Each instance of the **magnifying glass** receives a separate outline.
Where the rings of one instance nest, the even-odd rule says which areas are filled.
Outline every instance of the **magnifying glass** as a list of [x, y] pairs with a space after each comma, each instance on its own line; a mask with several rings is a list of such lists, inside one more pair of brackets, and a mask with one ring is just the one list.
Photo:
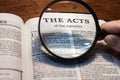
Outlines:
[[95, 46], [96, 43], [99, 37], [101, 37], [102, 33], [98, 23], [98, 19], [91, 7], [89, 6], [84, 2], [80, 0], [56, 0], [54, 1], [53, 1], [45, 7], [40, 16], [38, 29], [41, 42], [44, 48], [47, 52], [49, 56], [65, 60], [70, 60], [80, 58], [87, 56], [88, 56]]

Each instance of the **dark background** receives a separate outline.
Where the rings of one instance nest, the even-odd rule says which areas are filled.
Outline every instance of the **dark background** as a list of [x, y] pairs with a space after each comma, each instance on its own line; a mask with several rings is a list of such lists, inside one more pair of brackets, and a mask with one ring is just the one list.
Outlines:
[[[52, 1], [53, 0], [0, 0], [0, 12], [3, 12], [12, 13], [17, 15], [24, 19], [24, 21], [28, 20], [30, 18], [34, 17], [39, 16], [42, 10], [48, 3]], [[89, 6], [91, 6], [97, 15], [98, 18], [100, 19], [104, 19], [115, 20], [120, 19], [120, 0], [82, 0], [89, 4]]]

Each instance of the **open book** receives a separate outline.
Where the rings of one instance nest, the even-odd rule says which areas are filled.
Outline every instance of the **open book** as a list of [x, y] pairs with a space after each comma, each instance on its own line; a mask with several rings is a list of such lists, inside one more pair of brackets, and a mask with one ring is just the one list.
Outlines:
[[[45, 54], [41, 49], [41, 45], [38, 34], [38, 23], [39, 19], [38, 17], [30, 19], [26, 22], [24, 23], [22, 19], [18, 16], [13, 14], [5, 13], [0, 13], [0, 80], [119, 80], [120, 78], [120, 61], [118, 60], [107, 52], [105, 47], [102, 46], [103, 42], [103, 41], [100, 42], [96, 45], [95, 54], [92, 58], [87, 61], [86, 62], [72, 65], [67, 65], [55, 62], [50, 59], [47, 56], [43, 55]], [[102, 22], [102, 20], [99, 21]]]

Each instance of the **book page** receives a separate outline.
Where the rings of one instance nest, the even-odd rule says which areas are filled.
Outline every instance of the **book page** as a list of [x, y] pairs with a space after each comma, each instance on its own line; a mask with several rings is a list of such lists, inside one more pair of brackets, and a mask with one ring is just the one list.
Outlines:
[[[28, 30], [31, 30], [27, 32], [27, 37], [26, 41], [28, 45], [26, 48], [27, 48], [26, 61], [26, 80], [119, 80], [120, 78], [120, 61], [115, 58], [106, 51], [105, 45], [104, 41], [100, 41], [98, 42], [94, 51], [94, 55], [88, 60], [82, 63], [79, 63], [79, 61], [73, 61], [71, 65], [63, 64], [56, 61], [54, 61], [45, 55], [46, 54], [41, 48], [42, 45], [41, 44], [38, 33], [38, 18], [34, 18], [26, 22], [26, 27], [29, 27]], [[100, 44], [101, 46], [98, 45]]]
[[0, 80], [22, 80], [22, 62], [21, 47], [21, 28], [23, 27], [23, 23], [24, 24], [22, 19], [16, 15], [7, 13], [0, 13]]

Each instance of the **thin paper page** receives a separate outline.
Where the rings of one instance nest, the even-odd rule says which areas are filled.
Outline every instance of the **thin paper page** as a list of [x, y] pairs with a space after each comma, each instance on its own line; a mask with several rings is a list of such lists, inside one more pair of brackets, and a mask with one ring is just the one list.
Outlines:
[[32, 37], [31, 39], [32, 35], [32, 31], [35, 32], [33, 31], [37, 32], [37, 28], [38, 24], [37, 26], [38, 22], [38, 18], [31, 18], [33, 19], [29, 19], [25, 24], [25, 27], [23, 29], [23, 35], [24, 41], [23, 42], [24, 46], [23, 44], [24, 59], [26, 61], [22, 61], [24, 62], [23, 65], [24, 63], [23, 67], [24, 71], [23, 75], [24, 79], [22, 80], [34, 80], [33, 77], [33, 67], [32, 52]]
[[[26, 53], [28, 54], [28, 62], [25, 62], [30, 64], [27, 64], [27, 66], [29, 69], [27, 73], [30, 75], [30, 74], [32, 75], [27, 77], [33, 77], [33, 80], [119, 80], [120, 78], [120, 69], [118, 65], [116, 65], [120, 63], [120, 61], [118, 60], [117, 60], [111, 55], [107, 52], [104, 46], [105, 46], [102, 41], [98, 43], [103, 44], [103, 45], [99, 46], [98, 44], [93, 52], [96, 53], [87, 61], [83, 63], [78, 63], [80, 62], [79, 61], [73, 62], [70, 63], [74, 63], [71, 65], [62, 64], [58, 62], [56, 62], [47, 57], [43, 51], [42, 52], [41, 45], [42, 47], [38, 34], [38, 20], [37, 18], [30, 21], [32, 22], [28, 24], [31, 24], [28, 26], [27, 27], [31, 28], [30, 34], [28, 35], [32, 36], [29, 38], [31, 43], [27, 43], [30, 44], [31, 44], [31, 49], [28, 50], [32, 51], [30, 55], [30, 53]], [[74, 64], [75, 63], [77, 63], [79, 64]], [[30, 41], [28, 40], [27, 40], [28, 42]], [[71, 17], [73, 17], [72, 15]]]
[[7, 13], [0, 13], [0, 80], [21, 80], [22, 71], [21, 58], [22, 60], [21, 51], [21, 29], [23, 26], [23, 21], [19, 16]]

